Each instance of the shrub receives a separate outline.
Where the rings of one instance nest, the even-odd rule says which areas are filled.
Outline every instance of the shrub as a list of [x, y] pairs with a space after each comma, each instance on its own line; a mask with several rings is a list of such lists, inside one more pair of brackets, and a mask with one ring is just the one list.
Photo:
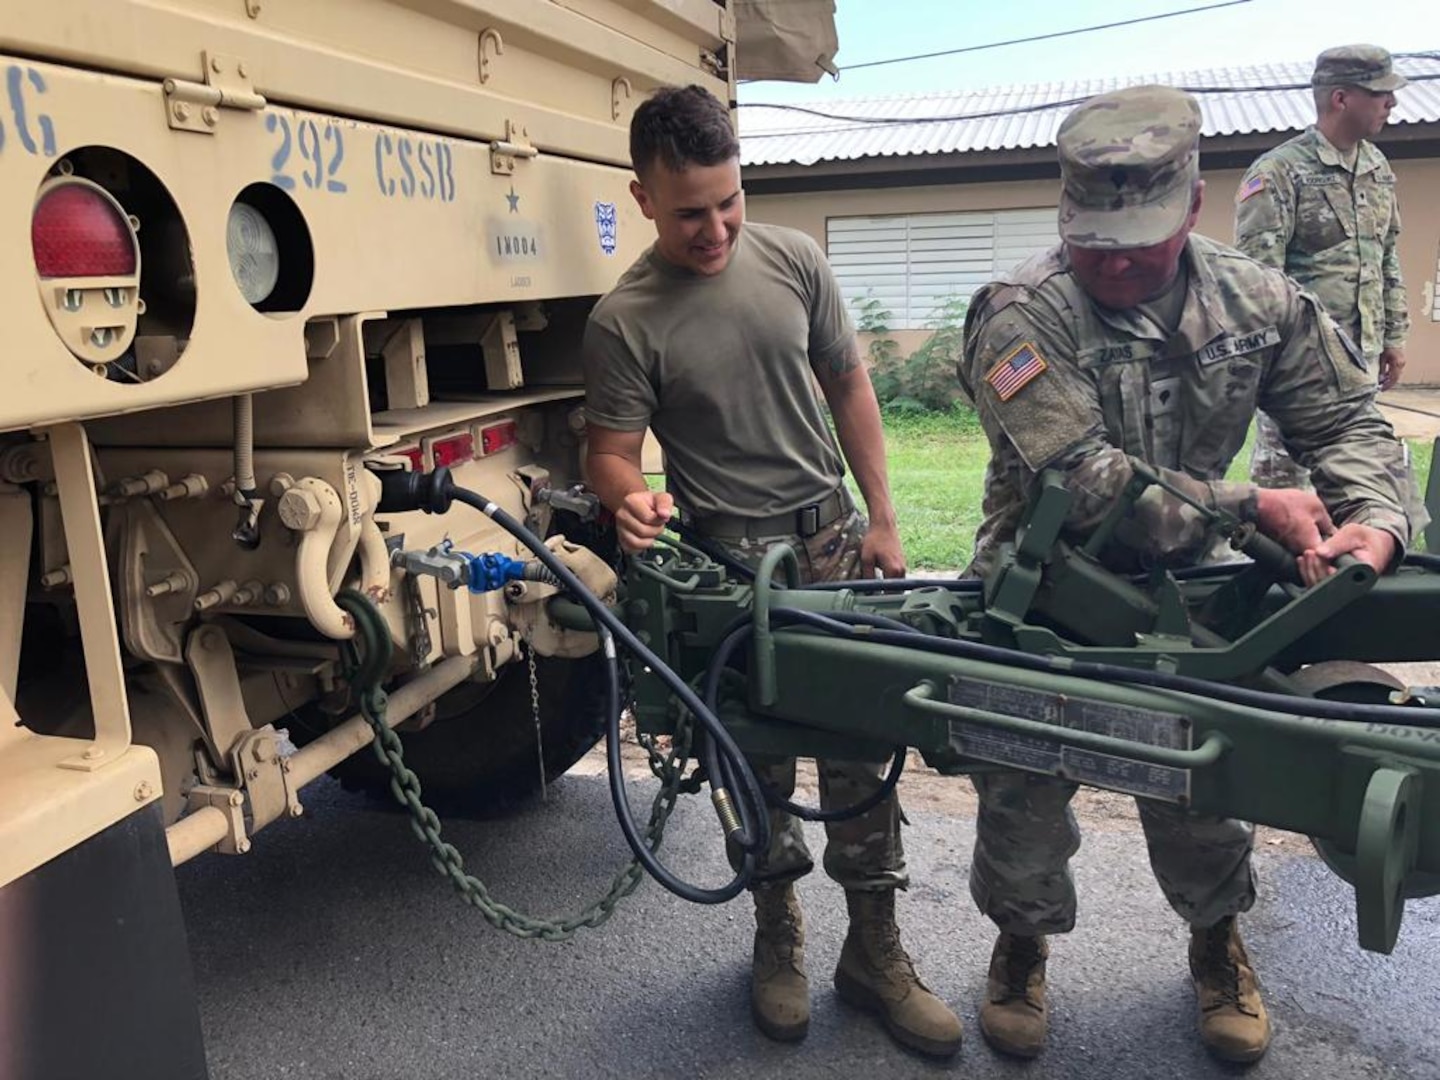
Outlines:
[[956, 377], [956, 366], [963, 352], [964, 319], [968, 306], [968, 298], [949, 296], [936, 307], [934, 316], [927, 326], [932, 335], [909, 356], [901, 356], [896, 342], [889, 337], [892, 314], [874, 297], [868, 296], [858, 302], [858, 330], [873, 336], [868, 349], [871, 378], [881, 408], [889, 415], [912, 415], [931, 412], [948, 412], [963, 399]]

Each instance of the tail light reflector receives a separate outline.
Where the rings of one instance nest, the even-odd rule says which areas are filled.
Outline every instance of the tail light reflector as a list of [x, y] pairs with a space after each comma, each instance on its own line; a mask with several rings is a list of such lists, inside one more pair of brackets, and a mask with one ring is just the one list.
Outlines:
[[410, 471], [416, 473], [425, 473], [423, 452], [420, 447], [414, 445], [387, 451], [392, 455], [405, 458], [410, 463]]
[[482, 427], [480, 431], [480, 446], [479, 457], [487, 456], [509, 448], [517, 443], [517, 426], [515, 421], [508, 420]]
[[39, 198], [32, 217], [32, 247], [39, 276], [44, 279], [63, 278], [132, 277], [137, 271], [138, 249], [135, 234], [124, 211], [110, 195], [96, 185], [79, 179], [54, 185]]
[[469, 432], [465, 432], [433, 440], [430, 445], [434, 468], [448, 467], [459, 463], [468, 462], [475, 457], [473, 436]]

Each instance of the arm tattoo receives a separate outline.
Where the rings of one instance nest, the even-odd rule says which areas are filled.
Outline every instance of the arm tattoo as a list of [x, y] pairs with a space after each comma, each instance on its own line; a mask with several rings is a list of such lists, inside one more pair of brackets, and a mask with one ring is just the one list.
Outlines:
[[828, 374], [833, 377], [838, 377], [844, 375], [858, 367], [861, 363], [857, 339], [852, 337], [843, 352], [830, 360], [827, 365]]

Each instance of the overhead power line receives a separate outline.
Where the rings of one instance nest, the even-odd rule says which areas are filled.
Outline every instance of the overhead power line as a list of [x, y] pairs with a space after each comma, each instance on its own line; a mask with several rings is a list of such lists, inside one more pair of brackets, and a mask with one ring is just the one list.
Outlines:
[[[911, 126], [929, 124], [949, 123], [1023, 115], [1079, 105], [1094, 95], [1087, 93], [1081, 96], [1040, 102], [985, 111], [922, 116], [863, 116], [830, 112], [806, 106], [774, 103], [740, 102], [739, 108], [762, 108], [786, 111], [837, 121], [849, 126], [831, 126], [820, 128], [755, 132], [749, 137], [756, 138], [829, 134], [846, 131], [886, 126]], [[1174, 88], [1196, 95], [1243, 94], [1249, 93], [1311, 90], [1312, 86], [1308, 81], [1303, 83], [1269, 84], [1238, 86], [1179, 86]], [[1410, 74], [1402, 72], [1410, 83], [1440, 80], [1440, 72]], [[1440, 55], [1432, 53], [1396, 54], [1396, 58], [1440, 59]]]
[[933, 52], [838, 66], [840, 72], [963, 54], [1008, 46], [1084, 34], [1236, 6], [1252, 2], [1252, 0], [1223, 0], [1223, 2], [1147, 16], [1014, 39]]

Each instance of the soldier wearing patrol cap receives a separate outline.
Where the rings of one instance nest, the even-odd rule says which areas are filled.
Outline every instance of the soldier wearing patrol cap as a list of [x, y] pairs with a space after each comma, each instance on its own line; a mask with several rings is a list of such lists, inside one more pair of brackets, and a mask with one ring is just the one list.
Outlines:
[[[1373, 402], [1373, 378], [1315, 299], [1283, 274], [1192, 232], [1204, 193], [1198, 170], [1199, 106], [1188, 93], [1153, 85], [1093, 97], [1068, 115], [1057, 136], [1063, 187], [1058, 215], [1062, 243], [977, 292], [970, 307], [960, 374], [993, 448], [972, 573], [985, 573], [995, 562], [997, 545], [1010, 540], [1043, 470], [1058, 470], [1073, 498], [1065, 531], [1076, 542], [1092, 533], [1143, 461], [1193, 499], [1246, 519], [1294, 553], [1307, 584], [1327, 575], [1341, 552], [1387, 570], [1403, 550], [1412, 530], [1401, 501], [1402, 449]], [[1033, 1057], [1045, 1044], [1047, 935], [1066, 933], [1075, 924], [1076, 898], [1067, 863], [1081, 841], [1069, 805], [1075, 785], [1040, 774], [1003, 771], [975, 776], [980, 803], [971, 894], [999, 930], [979, 1019], [985, 1039], [1005, 1053]], [[1192, 928], [1189, 958], [1198, 1000], [1200, 1037], [1216, 1057], [1241, 1062], [1258, 1060], [1270, 1041], [1270, 1023], [1234, 919], [1254, 903], [1250, 824], [1192, 814], [1166, 802], [1139, 800], [1153, 870], [1170, 904]], [[1101, 557], [1116, 570], [1203, 562], [1213, 539], [1202, 516], [1176, 497], [1152, 486], [1139, 500]], [[1315, 491], [1267, 489], [1223, 479], [1258, 404], [1270, 413], [1315, 481]]]
[[[1348, 45], [1327, 50], [1318, 56], [1312, 80], [1317, 111], [1316, 125], [1258, 158], [1242, 179], [1236, 198], [1236, 246], [1259, 261], [1283, 270], [1316, 295], [1361, 352], [1383, 390], [1399, 382], [1405, 363], [1403, 348], [1409, 321], [1397, 250], [1400, 225], [1395, 176], [1382, 152], [1371, 141], [1383, 128], [1407, 79], [1393, 72], [1390, 53], [1374, 45]], [[1307, 486], [1309, 478], [1286, 453], [1273, 421], [1260, 414], [1250, 471], [1256, 483], [1277, 487]]]

